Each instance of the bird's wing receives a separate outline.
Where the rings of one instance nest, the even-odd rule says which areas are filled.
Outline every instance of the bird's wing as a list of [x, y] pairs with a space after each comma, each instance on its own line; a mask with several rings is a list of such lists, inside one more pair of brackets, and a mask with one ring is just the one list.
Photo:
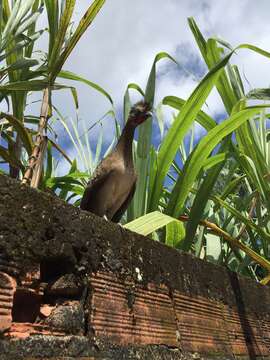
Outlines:
[[95, 195], [100, 187], [108, 180], [115, 169], [111, 166], [108, 166], [109, 161], [103, 161], [96, 169], [92, 177], [89, 181], [86, 188], [82, 198], [81, 201], [80, 207], [82, 210], [86, 210], [93, 211], [92, 206], [94, 206], [93, 200]]
[[116, 222], [116, 223], [120, 221], [121, 218], [125, 212], [128, 207], [128, 206], [132, 199], [136, 189], [136, 181], [135, 181], [125, 201], [124, 202], [114, 215], [111, 220], [111, 221]]

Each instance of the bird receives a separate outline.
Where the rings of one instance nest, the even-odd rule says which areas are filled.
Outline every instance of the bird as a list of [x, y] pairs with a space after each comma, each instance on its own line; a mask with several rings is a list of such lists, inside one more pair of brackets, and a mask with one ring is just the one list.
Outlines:
[[136, 187], [137, 176], [133, 160], [132, 147], [133, 140], [136, 127], [146, 121], [152, 114], [151, 109], [151, 105], [144, 101], [140, 101], [131, 108], [126, 124], [113, 151], [101, 161], [95, 170], [85, 189], [80, 205], [80, 209], [88, 211], [113, 222], [118, 223], [125, 212], [135, 193]]

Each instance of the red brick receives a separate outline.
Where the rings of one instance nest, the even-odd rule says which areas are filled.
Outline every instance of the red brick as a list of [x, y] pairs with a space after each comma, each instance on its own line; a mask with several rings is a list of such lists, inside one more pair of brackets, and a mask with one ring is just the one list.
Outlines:
[[[263, 331], [259, 319], [257, 319], [255, 314], [244, 313], [235, 308], [231, 308], [225, 305], [224, 310], [224, 316], [226, 321], [229, 338], [231, 345], [233, 353], [236, 355], [250, 354], [251, 353], [255, 356], [264, 356], [269, 355], [269, 348], [266, 344], [265, 340], [267, 335], [263, 336]], [[268, 332], [268, 343], [270, 339]], [[269, 322], [267, 326], [270, 326]]]
[[156, 287], [150, 285], [145, 289], [138, 285], [134, 289], [130, 283], [120, 281], [117, 277], [112, 274], [98, 272], [100, 273], [91, 277], [91, 284], [93, 293], [90, 308], [91, 312], [90, 321], [90, 325], [93, 329], [96, 336], [107, 337], [110, 341], [121, 345], [134, 344], [138, 345], [145, 344], [163, 344], [176, 347], [178, 344], [176, 335], [177, 331], [175, 319], [171, 301], [166, 286]]
[[174, 295], [175, 308], [180, 336], [181, 348], [186, 351], [194, 352], [209, 353], [219, 352], [225, 354], [230, 354], [231, 350], [225, 322], [223, 317], [222, 306], [218, 302], [209, 300], [202, 297], [187, 296], [175, 290]]
[[2, 332], [10, 328], [12, 321], [12, 316], [13, 296], [16, 289], [16, 283], [15, 279], [5, 273], [1, 272], [0, 273], [0, 332]]

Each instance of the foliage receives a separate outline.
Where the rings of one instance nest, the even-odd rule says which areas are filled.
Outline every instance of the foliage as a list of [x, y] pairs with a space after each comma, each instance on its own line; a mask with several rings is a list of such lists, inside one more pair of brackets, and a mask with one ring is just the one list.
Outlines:
[[[17, 0], [16, 2], [5, 0], [1, 6], [0, 21], [0, 60], [3, 65], [1, 69], [0, 86], [1, 95], [0, 101], [7, 100], [8, 106], [11, 99], [13, 114], [8, 115], [1, 113], [1, 133], [5, 146], [1, 146], [1, 156], [4, 162], [10, 163], [10, 176], [19, 177], [19, 168], [26, 177], [27, 171], [31, 177], [33, 171], [25, 168], [26, 163], [22, 149], [26, 149], [30, 157], [29, 165], [35, 164], [40, 161], [41, 165], [40, 174], [41, 176], [43, 159], [35, 156], [34, 150], [40, 151], [42, 156], [41, 148], [46, 147], [46, 137], [47, 119], [43, 121], [33, 117], [27, 118], [25, 112], [27, 97], [30, 91], [39, 91], [45, 89], [49, 90], [49, 97], [46, 104], [50, 109], [46, 108], [44, 99], [42, 109], [46, 116], [51, 116], [51, 91], [69, 87], [55, 82], [57, 77], [86, 82], [90, 86], [101, 92], [105, 93], [101, 87], [67, 71], [61, 71], [64, 64], [81, 37], [92, 22], [106, 0], [94, 0], [73, 32], [71, 28], [72, 18], [76, 2], [75, 0], [60, 1], [50, 0]], [[49, 42], [47, 52], [42, 52], [42, 57], [38, 60], [36, 55], [42, 51], [33, 51], [36, 41], [42, 34], [44, 30], [36, 31], [36, 23], [39, 16], [44, 10], [44, 2], [48, 21]], [[71, 88], [75, 103], [77, 104], [77, 96], [75, 88]], [[28, 123], [38, 125], [38, 129], [27, 128]], [[34, 71], [29, 69], [34, 67]]]
[[[231, 63], [236, 49], [247, 49], [269, 58], [269, 53], [250, 44], [243, 44], [234, 49], [224, 41], [212, 38], [205, 40], [193, 18], [189, 20], [189, 25], [202, 57], [209, 70], [187, 99], [181, 99], [172, 95], [168, 96], [156, 107], [154, 116], [159, 126], [161, 140], [159, 144], [152, 144], [152, 118], [139, 128], [138, 136], [134, 143], [134, 160], [140, 176], [134, 198], [128, 209], [123, 221], [125, 227], [152, 237], [166, 244], [192, 253], [197, 256], [219, 264], [223, 264], [238, 272], [266, 283], [269, 279], [270, 224], [269, 145], [268, 111], [269, 89], [254, 89], [246, 93], [238, 68]], [[85, 186], [101, 158], [111, 151], [117, 140], [121, 130], [114, 107], [112, 96], [98, 85], [79, 75], [63, 69], [64, 64], [79, 40], [102, 7], [105, 0], [94, 0], [75, 29], [71, 27], [76, 1], [30, 0], [18, 0], [11, 3], [5, 0], [0, 13], [0, 60], [2, 64], [0, 71], [0, 101], [7, 104], [8, 109], [0, 115], [0, 158], [2, 163], [8, 164], [10, 175], [23, 177], [27, 171], [27, 159], [36, 150], [38, 135], [42, 141], [38, 145], [40, 153], [39, 188], [50, 189], [66, 201], [78, 206]], [[76, 88], [58, 83], [59, 79], [83, 83], [93, 88], [108, 100], [109, 108], [101, 118], [89, 129], [80, 119], [65, 119], [52, 101], [51, 91], [69, 88], [73, 96], [75, 107], [79, 107]], [[162, 52], [155, 56], [145, 91], [136, 83], [129, 84], [124, 95], [123, 118], [125, 124], [131, 106], [130, 91], [136, 91], [150, 103], [154, 105], [157, 66], [160, 60], [175, 61], [169, 54]], [[44, 124], [39, 117], [25, 114], [26, 103], [30, 92], [48, 90], [49, 96], [47, 104], [49, 113]], [[201, 109], [215, 86], [224, 104], [224, 120], [218, 123], [209, 115]], [[44, 29], [36, 30], [37, 18], [46, 11], [49, 35], [47, 51], [40, 56], [34, 50], [37, 40], [43, 33]], [[54, 136], [56, 123], [64, 128], [62, 132], [76, 151], [76, 159], [71, 159], [59, 145]], [[103, 142], [102, 123], [107, 118], [113, 119], [115, 126], [115, 137], [106, 149]], [[164, 117], [161, 111], [165, 105], [174, 110], [169, 129], [165, 131]], [[100, 132], [95, 147], [89, 140], [89, 133], [94, 126], [100, 126]], [[57, 176], [58, 161], [67, 161], [69, 169], [64, 176]], [[204, 128], [205, 133], [195, 142], [197, 124]], [[186, 146], [187, 138], [190, 145]]]
[[[151, 227], [152, 231], [159, 229], [162, 224], [162, 216], [157, 217], [157, 209], [165, 214], [166, 232], [158, 232], [158, 239], [168, 244], [193, 253], [216, 263], [225, 264], [232, 269], [258, 279], [266, 276], [269, 270], [269, 243], [270, 237], [268, 212], [269, 186], [268, 182], [269, 164], [267, 120], [269, 116], [267, 112], [268, 104], [248, 105], [250, 99], [269, 100], [268, 89], [255, 89], [245, 95], [243, 84], [238, 69], [229, 62], [235, 51], [226, 44], [230, 51], [226, 54], [225, 49], [219, 45], [225, 43], [214, 39], [204, 40], [194, 20], [189, 19], [190, 26], [209, 71], [186, 101], [172, 96], [164, 97], [163, 104], [168, 105], [179, 111], [157, 149], [151, 152], [152, 160], [149, 166], [149, 184], [146, 194], [147, 210], [154, 212], [128, 224], [132, 229], [142, 233]], [[216, 85], [228, 116], [219, 124], [201, 109], [211, 90]], [[204, 127], [207, 132], [187, 155], [184, 140], [195, 121]], [[247, 48], [269, 58], [270, 53], [248, 44], [243, 44], [236, 48]], [[177, 221], [168, 221], [168, 216], [187, 222], [185, 229]], [[190, 144], [194, 143], [192, 133]], [[168, 178], [172, 183], [168, 188]]]

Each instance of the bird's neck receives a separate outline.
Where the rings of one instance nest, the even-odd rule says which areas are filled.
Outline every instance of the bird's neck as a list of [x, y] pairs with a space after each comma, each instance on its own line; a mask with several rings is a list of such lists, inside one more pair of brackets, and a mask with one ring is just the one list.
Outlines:
[[116, 146], [115, 150], [120, 153], [123, 157], [124, 161], [127, 166], [133, 166], [133, 165], [132, 144], [135, 130], [135, 126], [132, 124], [127, 122], [127, 123], [124, 128]]

